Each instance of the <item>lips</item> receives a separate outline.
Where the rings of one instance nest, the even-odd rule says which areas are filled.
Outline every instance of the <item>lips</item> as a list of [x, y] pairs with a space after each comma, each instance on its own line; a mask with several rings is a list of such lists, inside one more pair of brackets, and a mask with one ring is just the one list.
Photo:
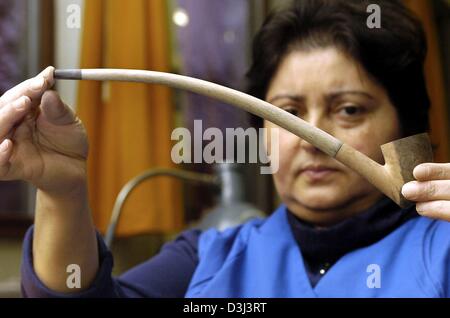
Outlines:
[[322, 180], [328, 177], [334, 173], [335, 172], [337, 172], [337, 169], [318, 165], [320, 166], [308, 166], [300, 170], [300, 174], [306, 177], [312, 181], [317, 181]]

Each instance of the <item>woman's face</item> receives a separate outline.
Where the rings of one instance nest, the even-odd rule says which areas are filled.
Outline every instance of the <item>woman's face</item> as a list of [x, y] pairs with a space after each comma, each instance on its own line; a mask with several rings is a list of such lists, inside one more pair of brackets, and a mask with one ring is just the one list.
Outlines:
[[[266, 98], [267, 101], [302, 118], [311, 124], [329, 133], [380, 163], [384, 164], [380, 145], [401, 137], [400, 127], [395, 109], [391, 103], [384, 88], [371, 79], [362, 66], [335, 48], [326, 48], [307, 51], [293, 51], [283, 59], [269, 86]], [[368, 208], [382, 197], [381, 193], [365, 180], [342, 164], [293, 134], [280, 128], [279, 135], [279, 154], [271, 154], [272, 158], [278, 155], [279, 169], [274, 175], [275, 185], [282, 200], [295, 215], [304, 220], [318, 225], [324, 226], [336, 223]], [[278, 127], [266, 121], [266, 128]]]

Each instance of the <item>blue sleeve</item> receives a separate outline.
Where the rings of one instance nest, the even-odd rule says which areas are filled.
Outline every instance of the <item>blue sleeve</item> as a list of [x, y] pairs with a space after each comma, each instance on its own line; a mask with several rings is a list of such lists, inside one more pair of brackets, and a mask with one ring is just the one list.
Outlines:
[[91, 298], [139, 297], [184, 297], [194, 272], [199, 262], [197, 252], [198, 240], [201, 230], [189, 230], [182, 233], [172, 242], [165, 244], [157, 255], [140, 265], [134, 268], [117, 278], [112, 278], [113, 259], [101, 236], [97, 234], [99, 253], [99, 269], [92, 285], [89, 289], [77, 293], [67, 294], [55, 292], [46, 287], [39, 279], [34, 271], [32, 252], [33, 226], [26, 232], [23, 248], [23, 254], [21, 270], [21, 289], [24, 297], [43, 298], [53, 297], [60, 298]]
[[426, 238], [424, 242], [424, 255], [425, 265], [429, 274], [429, 275], [442, 298], [450, 298], [450, 222], [440, 221], [434, 221], [426, 233]]

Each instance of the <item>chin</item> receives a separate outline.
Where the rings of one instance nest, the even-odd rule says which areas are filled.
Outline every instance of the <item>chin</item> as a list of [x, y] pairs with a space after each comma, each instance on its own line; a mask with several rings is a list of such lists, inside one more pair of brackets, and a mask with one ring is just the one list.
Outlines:
[[313, 210], [327, 210], [334, 209], [343, 205], [346, 200], [341, 196], [335, 193], [328, 193], [325, 191], [321, 192], [307, 193], [311, 191], [307, 191], [299, 195], [293, 196], [298, 203], [309, 208]]
[[345, 198], [334, 193], [334, 194], [303, 193], [302, 195], [298, 195], [292, 194], [288, 200], [284, 200], [289, 210], [300, 219], [318, 226], [329, 226], [338, 223], [350, 216], [345, 213], [341, 213], [341, 209], [346, 203]]
[[312, 185], [307, 185], [302, 182], [294, 187], [294, 192], [290, 194], [294, 199], [303, 205], [307, 206], [313, 209], [315, 208], [320, 209], [327, 209], [342, 205], [346, 200], [346, 193], [342, 193], [343, 186], [335, 183], [320, 184]]

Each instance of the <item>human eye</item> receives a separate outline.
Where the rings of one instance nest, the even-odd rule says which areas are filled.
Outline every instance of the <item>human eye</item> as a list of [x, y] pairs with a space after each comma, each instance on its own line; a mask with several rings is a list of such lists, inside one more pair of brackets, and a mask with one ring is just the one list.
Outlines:
[[365, 108], [361, 106], [357, 105], [345, 105], [337, 109], [337, 113], [340, 117], [345, 118], [350, 118], [350, 119], [359, 117], [365, 113]]
[[286, 106], [281, 106], [280, 108], [287, 112], [293, 114], [291, 115], [297, 116], [299, 113], [299, 111], [297, 107], [290, 105], [284, 105]]

